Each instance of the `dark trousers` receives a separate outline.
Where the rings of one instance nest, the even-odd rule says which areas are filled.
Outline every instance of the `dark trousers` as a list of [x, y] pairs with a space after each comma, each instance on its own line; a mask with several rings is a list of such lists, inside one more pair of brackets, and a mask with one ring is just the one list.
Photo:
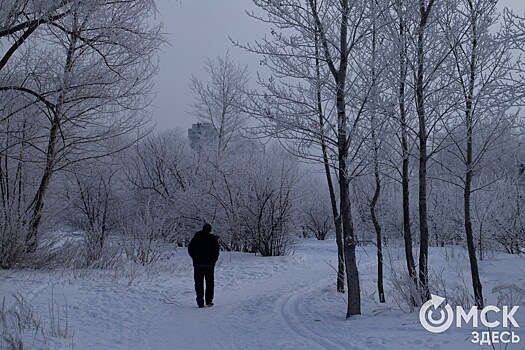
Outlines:
[[[206, 304], [212, 303], [214, 294], [214, 266], [194, 266], [194, 273], [195, 289], [197, 298], [196, 299], [198, 305], [203, 307], [204, 303], [204, 296], [205, 298]], [[206, 280], [206, 290], [204, 293], [204, 280]]]

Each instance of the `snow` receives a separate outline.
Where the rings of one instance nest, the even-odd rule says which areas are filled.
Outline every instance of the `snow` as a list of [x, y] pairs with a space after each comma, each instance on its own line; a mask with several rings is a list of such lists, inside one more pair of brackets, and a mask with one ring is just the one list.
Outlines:
[[[41, 327], [37, 330], [25, 330], [24, 337], [27, 349], [244, 349], [477, 349], [482, 347], [470, 342], [471, 327], [453, 328], [441, 334], [431, 334], [420, 326], [417, 312], [402, 312], [393, 298], [392, 286], [389, 280], [391, 267], [403, 268], [403, 254], [400, 248], [388, 248], [385, 260], [385, 288], [387, 303], [381, 304], [376, 301], [375, 247], [358, 247], [358, 257], [362, 291], [362, 315], [345, 319], [345, 296], [335, 291], [336, 246], [333, 240], [324, 241], [306, 240], [297, 247], [294, 255], [283, 257], [262, 257], [251, 254], [222, 252], [216, 271], [215, 307], [200, 309], [196, 307], [191, 262], [184, 248], [176, 249], [172, 259], [147, 268], [132, 266], [112, 271], [91, 270], [39, 271], [0, 271], [0, 298], [5, 297], [4, 311], [16, 304], [14, 295], [21, 295], [32, 307]], [[525, 259], [515, 256], [496, 254], [489, 259], [479, 262], [485, 296], [489, 303], [497, 303], [497, 293], [492, 293], [493, 287], [503, 284], [525, 285]], [[431, 248], [429, 267], [444, 278], [448, 289], [464, 285], [470, 290], [467, 255], [463, 248]], [[525, 333], [522, 328], [513, 328], [522, 340], [519, 344], [494, 344], [496, 349], [525, 349]], [[525, 327], [525, 306], [514, 318]], [[62, 336], [52, 335], [53, 329], [62, 331]]]

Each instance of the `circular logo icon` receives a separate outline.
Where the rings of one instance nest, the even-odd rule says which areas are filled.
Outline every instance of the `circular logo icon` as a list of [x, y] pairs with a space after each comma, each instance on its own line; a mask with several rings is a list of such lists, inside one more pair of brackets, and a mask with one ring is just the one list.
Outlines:
[[[450, 305], [446, 304], [445, 307], [437, 312], [438, 307], [445, 301], [445, 298], [435, 295], [431, 295], [431, 299], [422, 305], [419, 314], [419, 319], [422, 326], [428, 331], [432, 333], [441, 333], [449, 329], [453, 322], [453, 311]], [[439, 315], [436, 319], [434, 316], [435, 313], [439, 313]]]

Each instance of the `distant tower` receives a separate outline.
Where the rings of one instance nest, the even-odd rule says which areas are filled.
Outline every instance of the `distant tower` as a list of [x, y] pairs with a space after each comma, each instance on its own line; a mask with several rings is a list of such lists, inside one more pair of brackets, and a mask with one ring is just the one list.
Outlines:
[[194, 149], [201, 148], [205, 144], [209, 144], [217, 140], [217, 134], [212, 124], [210, 123], [195, 123], [197, 124], [192, 124], [192, 128], [188, 129], [188, 136], [190, 143], [190, 147]]

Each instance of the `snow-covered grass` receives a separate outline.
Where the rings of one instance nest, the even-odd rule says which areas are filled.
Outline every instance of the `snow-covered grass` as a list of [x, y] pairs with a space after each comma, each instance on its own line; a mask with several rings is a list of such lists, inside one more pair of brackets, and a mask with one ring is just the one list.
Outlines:
[[[26, 318], [25, 327], [4, 328], [4, 336], [10, 334], [24, 340], [24, 349], [160, 349], [417, 349], [476, 349], [481, 347], [470, 342], [470, 328], [451, 329], [442, 334], [430, 334], [419, 324], [417, 312], [406, 312], [403, 302], [394, 298], [396, 294], [390, 279], [392, 269], [403, 271], [404, 267], [402, 248], [390, 247], [385, 250], [385, 288], [387, 304], [377, 303], [375, 247], [358, 247], [358, 255], [362, 293], [362, 315], [345, 319], [345, 296], [335, 291], [336, 246], [334, 241], [305, 240], [297, 248], [293, 256], [281, 257], [262, 257], [249, 254], [222, 252], [216, 271], [216, 295], [214, 308], [196, 308], [193, 286], [193, 270], [185, 249], [175, 249], [171, 258], [145, 267], [132, 263], [112, 270], [66, 270], [49, 272], [22, 270], [0, 271], [0, 300], [5, 298], [2, 315], [12, 320], [17, 311]], [[448, 297], [459, 301], [471, 292], [468, 259], [465, 251], [459, 247], [431, 248], [429, 263], [437, 289], [432, 291], [437, 294], [446, 292]], [[480, 262], [480, 266], [485, 296], [489, 304], [496, 304], [500, 296], [517, 303], [523, 303], [511, 289], [492, 290], [500, 285], [524, 287], [525, 283], [525, 258], [496, 253], [491, 259]], [[515, 331], [523, 340], [518, 344], [495, 344], [495, 349], [525, 349], [525, 333], [519, 327]], [[516, 314], [516, 320], [525, 327], [525, 307]], [[2, 349], [10, 349], [4, 339]]]

